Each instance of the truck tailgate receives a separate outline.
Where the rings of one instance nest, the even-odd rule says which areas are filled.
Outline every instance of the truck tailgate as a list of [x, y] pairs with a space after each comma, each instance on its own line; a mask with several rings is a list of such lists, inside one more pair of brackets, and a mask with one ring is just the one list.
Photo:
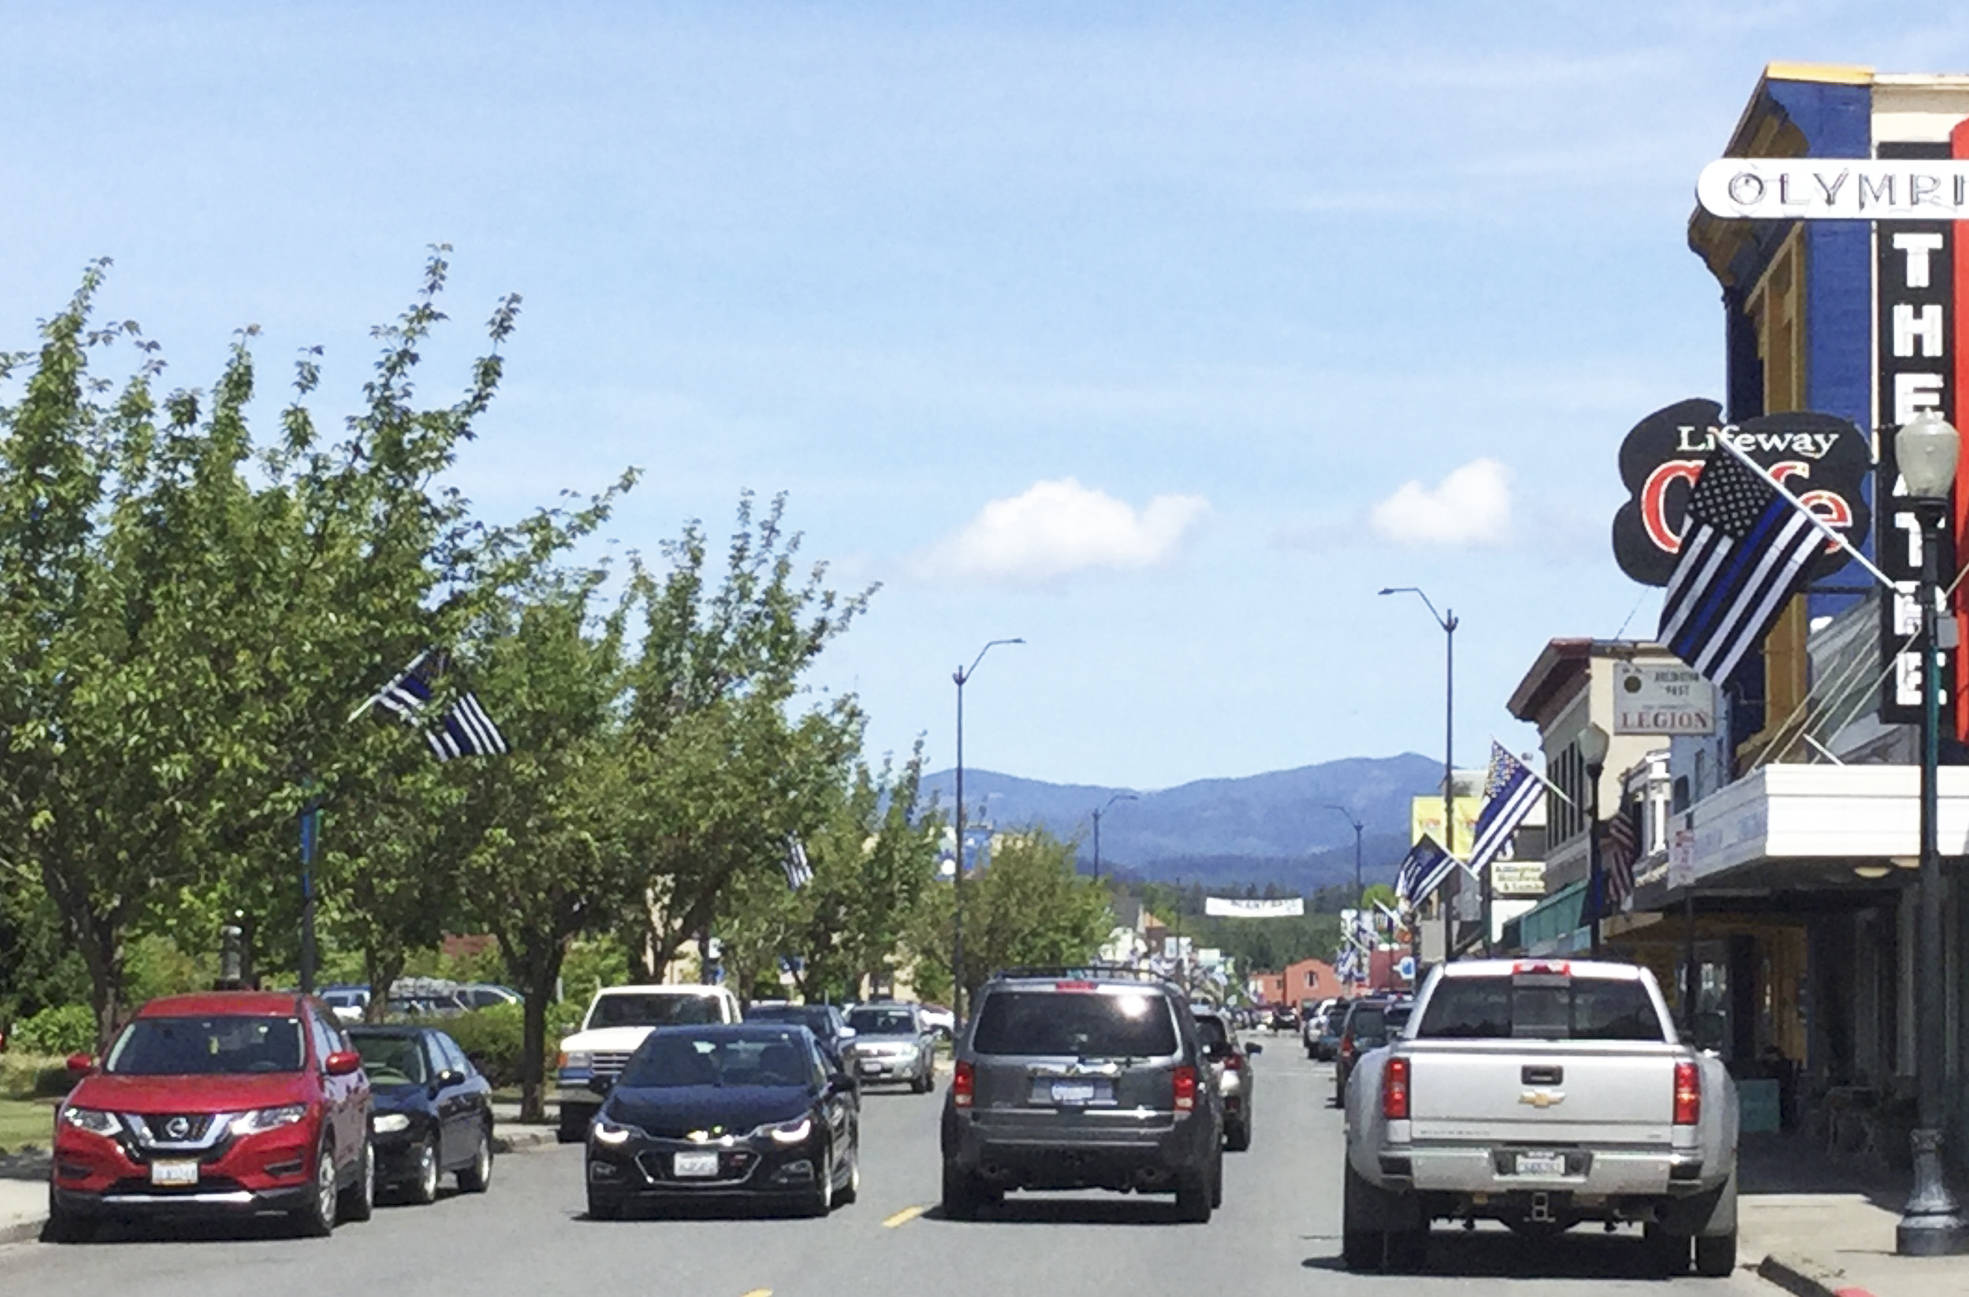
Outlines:
[[1676, 1047], [1668, 1044], [1587, 1042], [1579, 1044], [1517, 1040], [1477, 1041], [1428, 1041], [1404, 1041], [1398, 1052], [1410, 1060], [1410, 1138], [1418, 1142], [1480, 1140], [1484, 1142], [1666, 1144], [1672, 1143]]

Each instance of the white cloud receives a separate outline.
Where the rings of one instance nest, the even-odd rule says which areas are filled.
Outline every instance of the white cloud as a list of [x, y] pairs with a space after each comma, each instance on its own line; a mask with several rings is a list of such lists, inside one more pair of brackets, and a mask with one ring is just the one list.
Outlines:
[[1167, 562], [1209, 507], [1200, 495], [1157, 495], [1140, 509], [1070, 478], [1039, 481], [1018, 495], [988, 502], [970, 522], [936, 546], [921, 565], [930, 574], [1008, 581], [1043, 581], [1093, 569], [1143, 569]]
[[1370, 519], [1373, 530], [1383, 538], [1407, 545], [1477, 546], [1497, 544], [1506, 539], [1510, 527], [1511, 503], [1508, 468], [1497, 461], [1482, 457], [1453, 470], [1433, 489], [1411, 480], [1374, 506]]

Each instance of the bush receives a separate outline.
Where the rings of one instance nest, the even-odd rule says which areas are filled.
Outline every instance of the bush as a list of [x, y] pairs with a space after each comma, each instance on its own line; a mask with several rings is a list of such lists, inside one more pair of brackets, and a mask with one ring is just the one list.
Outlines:
[[18, 1099], [65, 1095], [72, 1086], [72, 1080], [61, 1057], [10, 1052], [0, 1055], [0, 1098]]
[[[517, 1004], [500, 1004], [434, 1022], [449, 1034], [495, 1088], [520, 1083], [524, 1041], [523, 1008]], [[547, 1062], [550, 1066], [557, 1041], [549, 1033]]]
[[86, 1006], [71, 1004], [47, 1007], [18, 1025], [8, 1047], [45, 1055], [62, 1055], [93, 1050], [96, 1040], [96, 1023], [92, 1010]]

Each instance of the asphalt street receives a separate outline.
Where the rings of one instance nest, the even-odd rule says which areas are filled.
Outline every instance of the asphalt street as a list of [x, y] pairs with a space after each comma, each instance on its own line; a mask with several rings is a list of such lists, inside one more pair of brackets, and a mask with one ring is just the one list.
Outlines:
[[[1241, 1296], [1454, 1293], [1460, 1297], [1661, 1294], [1669, 1287], [1639, 1276], [1639, 1236], [1578, 1230], [1553, 1241], [1527, 1242], [1499, 1229], [1437, 1229], [1424, 1276], [1352, 1275], [1338, 1262], [1340, 1119], [1330, 1106], [1332, 1067], [1307, 1061], [1292, 1038], [1259, 1034], [1257, 1130], [1249, 1153], [1227, 1155], [1225, 1204], [1206, 1227], [1175, 1223], [1172, 1199], [1094, 1194], [1020, 1197], [974, 1224], [939, 1220], [937, 1123], [942, 1097], [876, 1089], [865, 1095], [863, 1196], [825, 1221], [701, 1212], [690, 1217], [590, 1222], [583, 1215], [580, 1149], [568, 1145], [503, 1157], [485, 1196], [448, 1195], [431, 1207], [382, 1207], [368, 1224], [343, 1226], [327, 1241], [292, 1238], [276, 1225], [111, 1230], [89, 1245], [17, 1244], [0, 1248], [0, 1293], [139, 1291], [146, 1297], [261, 1297], [272, 1292], [388, 1293], [391, 1297], [454, 1297], [461, 1292], [688, 1294], [692, 1297], [834, 1297], [845, 1294], [969, 1297], [1217, 1291]], [[1777, 1292], [1741, 1270], [1729, 1280], [1679, 1279], [1674, 1288], [1738, 1297]]]

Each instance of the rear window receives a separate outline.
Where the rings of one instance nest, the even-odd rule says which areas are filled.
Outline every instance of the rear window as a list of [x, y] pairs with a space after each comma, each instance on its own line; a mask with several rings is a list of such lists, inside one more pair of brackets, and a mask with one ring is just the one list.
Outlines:
[[1467, 1039], [1518, 1038], [1663, 1042], [1662, 1024], [1644, 984], [1638, 980], [1580, 979], [1539, 975], [1443, 979], [1431, 998], [1418, 1034], [1430, 1038]]
[[1384, 1019], [1382, 1009], [1362, 1007], [1355, 1009], [1347, 1021], [1346, 1028], [1352, 1035], [1379, 1035], [1384, 1029]]
[[1226, 1028], [1222, 1020], [1213, 1016], [1200, 1016], [1195, 1019], [1199, 1038], [1206, 1046], [1226, 1043], [1229, 1038]]
[[971, 1044], [977, 1053], [988, 1055], [1049, 1055], [1094, 1058], [1169, 1056], [1178, 1052], [1178, 1039], [1168, 1000], [1163, 995], [1133, 991], [1101, 993], [1002, 990], [989, 993], [979, 1013]]

